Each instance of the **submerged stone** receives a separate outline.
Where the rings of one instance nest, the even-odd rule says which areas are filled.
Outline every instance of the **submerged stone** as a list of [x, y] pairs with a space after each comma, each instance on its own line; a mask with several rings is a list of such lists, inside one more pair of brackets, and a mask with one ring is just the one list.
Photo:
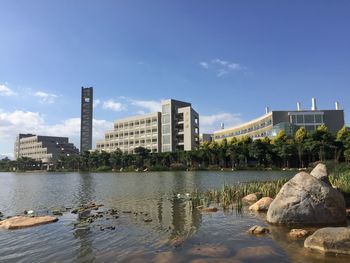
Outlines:
[[329, 227], [323, 228], [318, 230], [312, 235], [307, 238], [304, 243], [304, 247], [321, 251], [327, 253], [331, 253], [350, 254], [350, 228], [344, 227]]
[[45, 224], [52, 223], [57, 221], [59, 220], [55, 217], [49, 216], [39, 216], [35, 217], [21, 216], [15, 216], [0, 222], [0, 228], [11, 229], [16, 229], [30, 227]]

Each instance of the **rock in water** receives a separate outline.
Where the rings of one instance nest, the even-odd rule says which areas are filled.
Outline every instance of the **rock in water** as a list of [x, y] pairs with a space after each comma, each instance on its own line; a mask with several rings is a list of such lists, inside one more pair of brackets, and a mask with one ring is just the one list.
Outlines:
[[57, 217], [47, 216], [30, 217], [24, 216], [16, 216], [11, 218], [10, 218], [0, 222], [0, 228], [11, 229], [16, 229], [30, 227], [39, 225], [44, 224], [46, 224], [58, 221]]
[[258, 201], [262, 196], [262, 194], [260, 193], [254, 193], [250, 194], [242, 198], [242, 201], [245, 203], [252, 204]]
[[306, 236], [307, 234], [308, 236], [308, 231], [307, 231], [303, 229], [291, 229], [291, 230], [288, 235], [291, 238], [297, 239], [298, 238], [302, 238]]
[[304, 247], [307, 248], [318, 250], [322, 251], [326, 253], [333, 253], [350, 254], [350, 228], [344, 227], [329, 227], [323, 228], [318, 230], [312, 235], [307, 238], [304, 243]]
[[296, 175], [284, 185], [270, 206], [267, 213], [267, 221], [270, 223], [286, 225], [342, 225], [346, 223], [345, 201], [343, 195], [327, 183], [305, 172], [301, 172]]
[[273, 200], [272, 198], [268, 197], [264, 197], [249, 207], [249, 210], [256, 211], [267, 211], [269, 207]]

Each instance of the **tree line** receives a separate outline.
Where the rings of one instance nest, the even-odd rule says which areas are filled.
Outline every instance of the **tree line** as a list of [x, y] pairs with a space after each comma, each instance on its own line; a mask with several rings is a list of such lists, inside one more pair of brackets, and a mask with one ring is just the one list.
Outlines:
[[[293, 137], [288, 137], [284, 130], [280, 131], [274, 139], [267, 138], [252, 140], [249, 136], [244, 136], [239, 139], [235, 138], [228, 140], [224, 139], [220, 141], [204, 142], [197, 151], [181, 151], [161, 153], [152, 153], [144, 147], [137, 147], [134, 154], [123, 153], [119, 148], [113, 152], [98, 151], [86, 152], [80, 155], [61, 156], [52, 162], [48, 169], [58, 171], [100, 171], [153, 170], [188, 170], [217, 169], [278, 168], [303, 168], [314, 162], [332, 160], [336, 162], [350, 162], [350, 128], [344, 126], [336, 135], [329, 132], [326, 126], [322, 125], [313, 132], [307, 132], [304, 127], [299, 128]], [[42, 163], [29, 158], [20, 158], [15, 161], [4, 159], [0, 160], [0, 170], [4, 171], [19, 170], [30, 170], [47, 169]]]

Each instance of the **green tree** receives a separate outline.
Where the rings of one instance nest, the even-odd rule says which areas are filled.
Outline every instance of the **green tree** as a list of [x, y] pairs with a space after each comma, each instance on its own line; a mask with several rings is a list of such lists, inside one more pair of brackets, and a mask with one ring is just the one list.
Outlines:
[[303, 156], [305, 152], [305, 143], [308, 135], [306, 130], [304, 127], [300, 127], [295, 134], [294, 140], [296, 145], [296, 148], [298, 153], [299, 163], [299, 167], [304, 167], [304, 165]]

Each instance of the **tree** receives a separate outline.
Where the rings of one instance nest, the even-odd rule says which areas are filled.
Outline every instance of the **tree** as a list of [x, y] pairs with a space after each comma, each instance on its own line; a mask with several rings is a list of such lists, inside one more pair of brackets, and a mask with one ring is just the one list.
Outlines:
[[289, 160], [290, 158], [293, 154], [293, 147], [291, 143], [289, 141], [288, 143], [288, 138], [284, 130], [281, 130], [274, 139], [273, 142], [274, 146], [274, 150], [278, 157], [282, 160], [283, 164], [284, 167], [288, 167], [289, 169], [290, 164]]
[[346, 162], [350, 163], [350, 149], [348, 149], [344, 151], [344, 157]]
[[303, 154], [304, 156], [305, 148], [305, 143], [308, 135], [306, 130], [304, 127], [300, 127], [295, 134], [294, 140], [296, 144], [297, 152], [298, 150], [299, 163], [299, 167], [304, 167]]

